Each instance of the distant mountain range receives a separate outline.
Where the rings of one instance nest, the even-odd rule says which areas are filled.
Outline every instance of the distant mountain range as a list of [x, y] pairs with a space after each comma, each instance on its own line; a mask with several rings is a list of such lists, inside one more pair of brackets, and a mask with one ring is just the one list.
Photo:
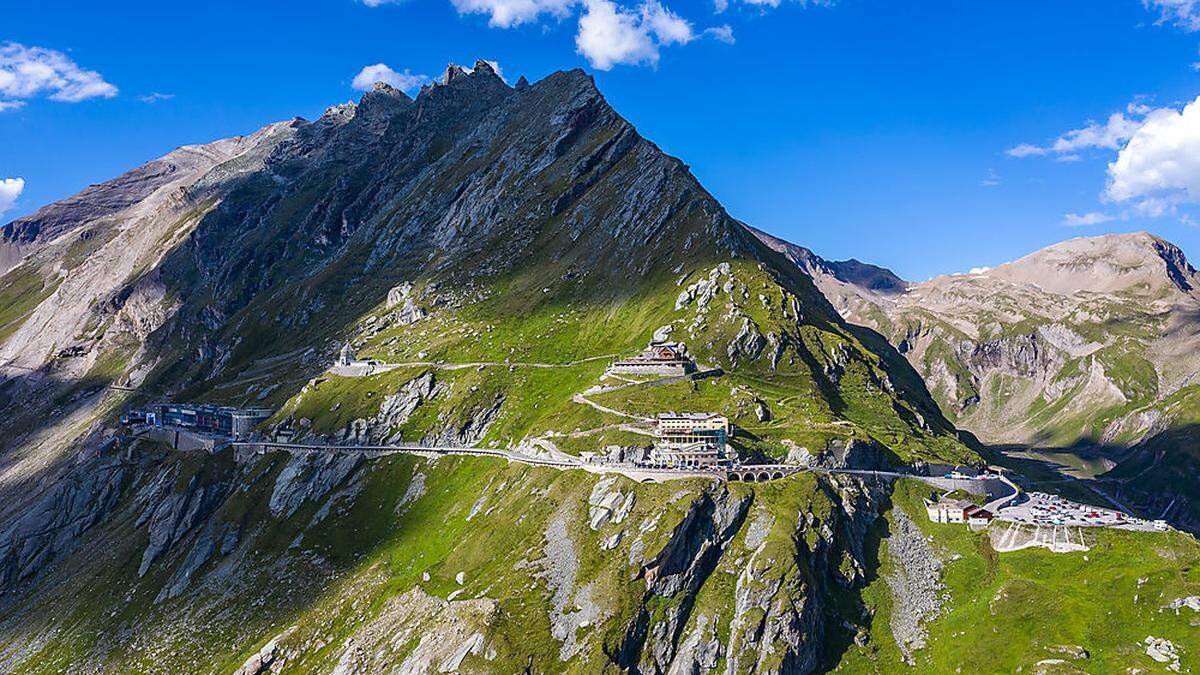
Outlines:
[[[888, 270], [856, 262], [828, 262], [804, 248], [755, 231], [760, 239], [804, 269], [845, 319], [880, 332], [919, 370], [933, 396], [950, 419], [988, 443], [1055, 448], [1076, 448], [1102, 456], [1109, 469], [1124, 460], [1126, 466], [1111, 476], [1160, 460], [1163, 448], [1170, 447], [1175, 461], [1190, 461], [1192, 428], [1200, 419], [1200, 278], [1179, 247], [1145, 232], [1078, 238], [1050, 246], [1015, 261], [976, 273], [947, 275], [924, 282], [902, 281]], [[1146, 488], [1139, 501], [1156, 514], [1173, 503], [1171, 515], [1193, 523], [1192, 503], [1179, 480], [1154, 484], [1149, 473], [1139, 480]]]

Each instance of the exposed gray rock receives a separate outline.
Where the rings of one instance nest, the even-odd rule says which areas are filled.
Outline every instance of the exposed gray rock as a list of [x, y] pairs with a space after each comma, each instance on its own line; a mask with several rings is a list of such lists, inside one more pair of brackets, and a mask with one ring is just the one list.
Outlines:
[[[578, 585], [579, 565], [575, 544], [568, 529], [569, 509], [562, 508], [550, 519], [545, 532], [545, 546], [543, 558], [536, 563], [543, 569], [534, 576], [544, 579], [552, 594], [550, 619], [552, 636], [561, 643], [560, 658], [564, 661], [571, 659], [583, 648], [579, 629], [594, 624], [610, 613], [594, 601], [591, 584]], [[588, 634], [582, 633], [584, 641]]]
[[277, 478], [269, 503], [271, 514], [278, 518], [290, 518], [306, 501], [323, 496], [343, 481], [364, 462], [362, 454], [329, 454], [307, 453], [290, 457]]
[[404, 384], [396, 393], [385, 397], [379, 412], [372, 422], [372, 428], [378, 430], [376, 434], [381, 435], [405, 423], [422, 403], [435, 396], [437, 392], [433, 372], [427, 372]]
[[406, 326], [413, 324], [427, 317], [427, 312], [416, 304], [415, 299], [412, 295], [412, 284], [406, 281], [404, 284], [394, 287], [389, 291], [386, 301], [386, 309], [391, 310], [395, 309], [392, 315], [392, 320], [395, 325]]
[[1143, 641], [1146, 655], [1160, 663], [1166, 664], [1165, 669], [1174, 672], [1181, 672], [1181, 664], [1177, 646], [1168, 639], [1148, 636]]
[[293, 634], [297, 628], [292, 627], [272, 639], [235, 671], [232, 675], [258, 675], [278, 669], [276, 667], [282, 659], [278, 659], [279, 644]]
[[693, 607], [696, 593], [712, 573], [720, 557], [744, 521], [751, 501], [750, 497], [735, 497], [722, 487], [701, 493], [691, 505], [684, 519], [674, 530], [664, 548], [650, 561], [643, 565], [642, 574], [649, 594], [661, 597], [681, 597], [684, 601], [668, 606], [660, 620], [652, 623], [645, 611], [636, 619], [626, 638], [618, 660], [626, 668], [636, 663], [643, 671], [663, 672], [668, 669], [675, 657], [676, 649]]
[[593, 487], [589, 500], [589, 525], [592, 530], [597, 530], [609, 523], [621, 524], [633, 508], [636, 496], [634, 492], [623, 493], [620, 489], [612, 489], [621, 479], [616, 475], [609, 475], [599, 480]]
[[[206, 519], [223, 500], [231, 486], [221, 480], [204, 480], [198, 475], [192, 476], [182, 490], [175, 489], [177, 478], [174, 470], [163, 470], [158, 478], [143, 495], [146, 505], [137, 522], [139, 526], [146, 524], [149, 540], [138, 569], [139, 576], [144, 576], [152, 564]], [[199, 561], [194, 564], [197, 568], [211, 553], [211, 548], [216, 542], [209, 542], [209, 550], [197, 554]]]
[[[0, 533], [0, 595], [18, 582], [36, 574], [57, 557], [73, 548], [79, 537], [104, 519], [116, 505], [133, 467], [124, 458], [116, 456], [100, 456], [91, 461], [83, 461], [73, 470], [51, 484], [34, 499]], [[90, 456], [94, 450], [83, 453]]]
[[926, 647], [926, 624], [939, 615], [946, 600], [946, 593], [941, 580], [942, 564], [919, 529], [899, 506], [893, 506], [893, 528], [887, 542], [887, 552], [893, 568], [887, 579], [893, 599], [890, 625], [897, 644], [909, 664], [915, 663], [912, 653]]

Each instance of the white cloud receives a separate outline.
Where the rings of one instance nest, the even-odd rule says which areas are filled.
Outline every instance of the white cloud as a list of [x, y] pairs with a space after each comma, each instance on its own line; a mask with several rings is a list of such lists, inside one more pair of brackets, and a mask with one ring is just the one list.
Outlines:
[[586, 11], [580, 19], [576, 42], [577, 51], [587, 58], [591, 65], [600, 70], [609, 70], [615, 65], [657, 64], [659, 57], [659, 49], [639, 14], [619, 7], [609, 0], [586, 0]]
[[1200, 202], [1200, 96], [1180, 110], [1163, 108], [1151, 111], [1108, 168], [1108, 181], [1104, 197], [1117, 202], [1136, 201], [1139, 209], [1145, 213], [1160, 214], [1167, 212], [1171, 205], [1186, 202]]
[[151, 94], [140, 96], [139, 100], [145, 103], [152, 104], [161, 101], [170, 100], [174, 98], [174, 94], [156, 92], [152, 92]]
[[[1012, 157], [1020, 158], [1053, 154], [1057, 161], [1071, 162], [1081, 160], [1080, 151], [1095, 149], [1118, 150], [1129, 139], [1142, 123], [1139, 119], [1127, 116], [1125, 112], [1117, 112], [1110, 115], [1104, 123], [1090, 121], [1083, 127], [1068, 131], [1046, 146], [1023, 143], [1006, 150], [1006, 154]], [[1127, 105], [1127, 112], [1137, 118], [1146, 115], [1152, 109], [1140, 102], [1135, 102]]]
[[991, 267], [987, 266], [980, 267], [975, 267], [970, 269], [967, 274], [972, 275], [980, 275], [985, 273], [991, 270]]
[[0, 113], [19, 109], [25, 105], [25, 101], [6, 101], [0, 100]]
[[655, 36], [660, 45], [685, 44], [695, 39], [691, 24], [681, 17], [663, 6], [656, 0], [651, 0], [641, 5], [642, 25]]
[[986, 177], [980, 180], [980, 186], [985, 187], [995, 187], [1002, 184], [1001, 176], [993, 169], [989, 169]]
[[1149, 9], [1157, 10], [1159, 14], [1158, 24], [1167, 23], [1178, 27], [1189, 32], [1200, 31], [1200, 2], [1196, 0], [1143, 0], [1143, 4]]
[[25, 186], [25, 182], [23, 178], [7, 178], [0, 181], [0, 215], [12, 208]]
[[704, 29], [704, 34], [726, 44], [732, 45], [736, 43], [732, 28], [727, 24], [723, 25]]
[[1112, 113], [1104, 124], [1089, 122], [1085, 127], [1069, 131], [1054, 142], [1051, 148], [1054, 152], [1064, 156], [1081, 150], [1097, 148], [1101, 149], [1118, 150], [1133, 134], [1142, 122], [1128, 118], [1124, 113]]
[[[723, 13], [733, 2], [737, 2], [754, 7], [776, 9], [782, 4], [782, 0], [713, 0], [714, 9], [716, 13]], [[803, 7], [816, 6], [831, 6], [836, 4], [837, 0], [795, 0], [795, 4], [798, 4]]]
[[537, 20], [543, 13], [559, 18], [564, 18], [570, 15], [579, 0], [450, 0], [460, 14], [476, 13], [489, 15], [489, 25], [497, 27], [508, 28]]
[[52, 100], [66, 102], [77, 102], [93, 98], [111, 98], [118, 94], [117, 88], [104, 80], [99, 73], [81, 68], [65, 54], [54, 50], [38, 47], [30, 47], [14, 42], [0, 43], [0, 97], [10, 99], [26, 99], [45, 94]]
[[[676, 44], [686, 44], [696, 39], [696, 34], [690, 22], [662, 5], [658, 0], [645, 1], [634, 11], [617, 5], [610, 0], [585, 0], [585, 13], [580, 17], [576, 43], [577, 51], [585, 57], [594, 68], [607, 71], [617, 64], [635, 65], [640, 64], [657, 65], [660, 47]], [[726, 26], [716, 30], [715, 38], [732, 41], [732, 30]]]
[[354, 78], [351, 85], [355, 90], [368, 91], [378, 82], [382, 82], [404, 91], [410, 91], [417, 88], [422, 84], [431, 81], [426, 75], [412, 74], [407, 68], [402, 72], [397, 72], [385, 64], [380, 63], [364, 67]]
[[1047, 154], [1047, 149], [1028, 143], [1022, 143], [1005, 151], [1007, 155], [1018, 158], [1022, 158], [1032, 156], [1042, 156]]
[[[625, 4], [620, 0], [449, 0], [460, 15], [481, 14], [487, 16], [489, 25], [501, 28], [511, 28], [550, 17], [560, 20], [577, 17], [576, 50], [597, 70], [609, 70], [617, 65], [657, 65], [662, 47], [687, 44], [702, 36], [729, 44], [734, 44], [733, 30], [729, 25], [711, 27], [698, 32], [689, 20], [665, 6], [661, 0], [642, 0], [637, 4]], [[366, 4], [376, 6], [392, 0], [362, 0]], [[762, 0], [741, 0], [755, 4]]]
[[1108, 214], [1097, 212], [1091, 212], [1083, 214], [1067, 213], [1063, 219], [1063, 224], [1069, 227], [1076, 227], [1097, 225], [1113, 221], [1116, 217]]

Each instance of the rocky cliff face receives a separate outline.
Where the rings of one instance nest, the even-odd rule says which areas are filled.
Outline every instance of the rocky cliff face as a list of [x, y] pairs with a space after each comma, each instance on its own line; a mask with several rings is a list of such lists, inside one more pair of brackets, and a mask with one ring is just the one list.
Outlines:
[[[122, 465], [98, 499], [89, 499], [89, 485], [73, 493], [76, 503], [95, 505], [93, 514], [69, 523], [72, 554], [38, 577], [22, 577], [6, 556], [4, 593], [0, 597], [0, 663], [7, 669], [70, 657], [73, 668], [205, 670], [215, 663], [243, 664], [241, 672], [419, 672], [628, 668], [643, 673], [720, 672], [812, 672], [833, 664], [846, 643], [843, 635], [867, 627], [867, 610], [845, 599], [868, 583], [875, 551], [868, 535], [887, 496], [853, 479], [792, 479], [781, 501], [777, 490], [689, 483], [649, 486], [629, 481], [459, 459], [430, 462], [397, 457], [353, 462], [331, 457], [215, 456], [196, 463], [139, 444], [117, 457], [103, 450], [96, 465]], [[26, 531], [5, 533], [13, 549], [39, 551], [48, 535]]]

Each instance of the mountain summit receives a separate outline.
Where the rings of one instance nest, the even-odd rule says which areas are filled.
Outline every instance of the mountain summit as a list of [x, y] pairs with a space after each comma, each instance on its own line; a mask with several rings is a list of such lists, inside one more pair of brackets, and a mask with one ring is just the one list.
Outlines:
[[1197, 287], [1197, 273], [1178, 246], [1145, 232], [1113, 234], [1072, 239], [1045, 248], [1022, 258], [987, 271], [987, 276], [1015, 283], [1033, 284], [1049, 292], [1068, 295], [1080, 292], [1103, 293], [1129, 292], [1155, 296], [1167, 293], [1190, 293]]

